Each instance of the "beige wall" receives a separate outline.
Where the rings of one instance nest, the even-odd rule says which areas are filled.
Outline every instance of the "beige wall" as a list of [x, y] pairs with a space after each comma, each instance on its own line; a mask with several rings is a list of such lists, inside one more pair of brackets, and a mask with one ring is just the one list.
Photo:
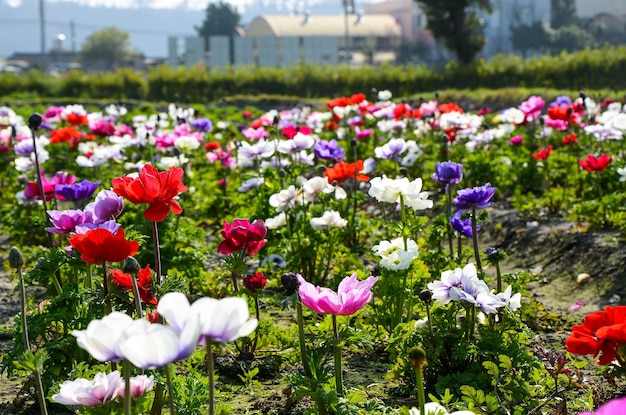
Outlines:
[[[412, 41], [416, 40], [416, 31], [413, 23], [414, 19], [413, 13], [415, 9], [413, 0], [388, 0], [380, 2], [365, 4], [364, 7], [364, 14], [389, 14], [395, 17], [402, 29], [402, 37], [407, 40]], [[422, 22], [426, 21], [422, 17]]]
[[622, 15], [626, 14], [626, 0], [576, 0], [576, 4], [578, 15], [583, 18], [589, 18], [601, 13], [609, 13], [611, 14]]

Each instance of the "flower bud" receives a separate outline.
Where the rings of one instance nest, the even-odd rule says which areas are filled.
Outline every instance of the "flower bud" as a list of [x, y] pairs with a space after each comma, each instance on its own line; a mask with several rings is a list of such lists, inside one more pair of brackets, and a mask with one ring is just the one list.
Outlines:
[[9, 263], [12, 268], [19, 269], [23, 268], [25, 261], [23, 256], [20, 250], [16, 247], [11, 247], [10, 250], [8, 258], [9, 262]]
[[130, 256], [126, 258], [126, 259], [123, 266], [123, 272], [129, 274], [133, 275], [138, 273], [139, 272], [141, 267], [137, 260], [134, 257]]
[[285, 178], [287, 174], [285, 170], [283, 169], [279, 169], [278, 172], [279, 177], [284, 178]]
[[426, 289], [421, 291], [418, 296], [419, 296], [420, 300], [421, 300], [428, 304], [429, 303], [432, 301], [432, 295], [433, 295], [431, 291]]
[[37, 113], [32, 113], [28, 119], [28, 127], [34, 131], [38, 130], [42, 123], [42, 117], [41, 115]]
[[354, 138], [350, 140], [350, 143], [351, 147], [356, 147], [357, 145], [357, 140]]
[[243, 279], [243, 283], [245, 287], [250, 291], [255, 292], [264, 288], [268, 280], [264, 277], [263, 273], [257, 272], [258, 273], [246, 275]]
[[409, 349], [408, 354], [408, 358], [415, 370], [420, 370], [426, 365], [427, 361], [426, 353], [423, 348], [418, 346], [414, 346]]
[[292, 295], [298, 289], [299, 285], [296, 274], [292, 272], [288, 272], [283, 274], [281, 278], [281, 282], [288, 296]]

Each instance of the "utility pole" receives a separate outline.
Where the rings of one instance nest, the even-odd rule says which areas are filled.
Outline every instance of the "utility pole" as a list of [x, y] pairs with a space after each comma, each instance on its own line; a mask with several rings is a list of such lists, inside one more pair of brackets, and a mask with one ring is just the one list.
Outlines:
[[40, 59], [42, 72], [46, 70], [46, 48], [45, 41], [46, 43], [45, 28], [45, 21], [44, 0], [39, 0], [39, 7], [40, 29], [40, 46], [41, 52], [40, 50], [41, 55]]
[[349, 29], [349, 15], [353, 13], [354, 7], [354, 0], [343, 0], [344, 9], [345, 15], [345, 44], [344, 48], [345, 58], [345, 62], [349, 64], [351, 60], [351, 49]]
[[74, 20], [71, 20], [70, 23], [70, 30], [71, 46], [71, 50], [74, 55], [76, 52], [76, 40], [75, 25]]

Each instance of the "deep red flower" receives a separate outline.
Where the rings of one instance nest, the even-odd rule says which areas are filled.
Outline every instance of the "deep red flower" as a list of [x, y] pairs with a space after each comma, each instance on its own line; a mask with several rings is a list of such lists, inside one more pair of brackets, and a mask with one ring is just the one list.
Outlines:
[[266, 236], [267, 230], [263, 220], [257, 219], [251, 223], [246, 219], [234, 219], [231, 225], [224, 221], [224, 230], [220, 233], [224, 239], [219, 245], [217, 251], [220, 253], [228, 255], [239, 251], [246, 250], [247, 254], [252, 255], [256, 254], [267, 242]]
[[562, 144], [565, 145], [571, 145], [577, 142], [577, 135], [574, 133], [573, 133], [566, 135], [562, 140]]
[[255, 292], [264, 288], [267, 282], [266, 278], [264, 277], [263, 273], [258, 272], [254, 274], [245, 275], [247, 276], [243, 278], [243, 283], [246, 288], [251, 291]]
[[103, 262], [120, 262], [125, 260], [128, 256], [132, 256], [136, 254], [138, 250], [138, 241], [126, 241], [124, 231], [120, 228], [114, 235], [107, 229], [98, 228], [89, 231], [84, 234], [75, 234], [68, 239], [73, 249], [76, 249], [81, 255], [81, 259], [88, 264], [100, 264]]
[[584, 355], [590, 354], [596, 356], [600, 355], [597, 364], [602, 365], [610, 364], [616, 357], [617, 348], [622, 344], [626, 344], [626, 306], [621, 306], [611, 307], [607, 306], [604, 311], [595, 312], [585, 316], [584, 323], [572, 327], [572, 334], [566, 339], [565, 344], [566, 350], [573, 354]]
[[355, 163], [337, 162], [334, 167], [326, 169], [324, 174], [328, 179], [330, 184], [335, 181], [342, 182], [350, 178], [355, 178], [360, 181], [369, 181], [369, 177], [365, 175], [360, 173], [364, 169], [363, 164], [363, 160], [359, 160]]
[[546, 160], [549, 156], [554, 146], [550, 145], [547, 147], [543, 148], [538, 152], [531, 155], [535, 158], [535, 159], [539, 161]]
[[351, 104], [350, 99], [346, 97], [340, 97], [327, 101], [326, 104], [329, 109], [331, 109], [335, 107], [343, 107], [347, 106]]
[[221, 146], [219, 142], [215, 141], [210, 141], [212, 142], [207, 142], [204, 147], [207, 150], [212, 151], [210, 150], [215, 150], [221, 148]]
[[154, 222], [159, 222], [165, 219], [171, 210], [174, 214], [178, 214], [182, 213], [182, 209], [179, 204], [174, 198], [178, 195], [188, 190], [186, 186], [182, 183], [182, 178], [184, 173], [182, 168], [172, 167], [168, 172], [159, 172], [152, 165], [146, 164], [142, 169], [137, 178], [133, 178], [125, 176], [118, 178], [113, 178], [112, 183], [114, 192], [128, 200], [134, 204], [140, 204], [147, 203], [151, 205], [144, 213], [144, 217]]
[[[139, 270], [137, 277], [137, 286], [141, 300], [148, 304], [156, 305], [157, 301], [152, 290], [152, 278], [149, 265], [144, 268]], [[132, 280], [133, 276], [118, 269], [111, 270], [112, 277], [112, 281], [121, 287], [132, 291]]]
[[589, 154], [583, 159], [579, 160], [579, 165], [584, 169], [589, 172], [599, 172], [604, 171], [612, 159], [608, 154], [603, 154], [596, 158], [594, 155]]
[[394, 108], [393, 110], [394, 116], [396, 120], [399, 120], [404, 117], [410, 117], [411, 113], [410, 111], [411, 109], [410, 107], [403, 103], [398, 103]]
[[293, 139], [297, 133], [298, 132], [297, 127], [290, 125], [288, 125], [282, 129], [282, 134], [285, 138], [289, 139]]

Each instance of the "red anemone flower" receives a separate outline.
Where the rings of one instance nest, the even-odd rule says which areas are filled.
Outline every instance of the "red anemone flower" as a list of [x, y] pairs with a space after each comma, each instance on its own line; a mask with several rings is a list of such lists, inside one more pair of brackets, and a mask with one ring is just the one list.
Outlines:
[[535, 158], [535, 159], [539, 161], [546, 160], [549, 156], [553, 148], [552, 144], [550, 146], [543, 148], [538, 152], [531, 155]]
[[124, 231], [120, 228], [114, 235], [107, 229], [98, 228], [89, 231], [84, 234], [75, 234], [68, 239], [71, 246], [81, 254], [81, 259], [88, 264], [100, 264], [103, 262], [120, 262], [125, 260], [128, 256], [132, 256], [136, 254], [138, 250], [138, 241], [126, 241]]
[[224, 221], [224, 230], [220, 233], [224, 239], [219, 245], [217, 251], [227, 255], [244, 250], [250, 255], [256, 254], [267, 242], [266, 236], [267, 230], [263, 220], [257, 219], [251, 223], [246, 219], [234, 219], [231, 225]]
[[[151, 273], [149, 265], [144, 268], [139, 270], [137, 277], [137, 286], [141, 300], [148, 304], [157, 305], [157, 300], [154, 296], [151, 285], [152, 281]], [[132, 280], [133, 276], [118, 269], [111, 270], [112, 277], [112, 281], [121, 287], [132, 291]]]
[[565, 145], [571, 145], [577, 142], [577, 135], [574, 133], [573, 133], [566, 135], [562, 140], [562, 144]]
[[350, 178], [355, 178], [360, 181], [368, 181], [369, 177], [365, 175], [360, 173], [364, 169], [363, 160], [359, 160], [355, 163], [337, 162], [334, 167], [326, 169], [324, 174], [328, 179], [330, 184], [335, 181], [342, 182]]
[[264, 288], [267, 282], [267, 280], [262, 272], [258, 272], [254, 274], [248, 274], [243, 280], [243, 284], [249, 291], [255, 292]]
[[604, 171], [612, 159], [608, 154], [603, 154], [596, 158], [594, 155], [589, 154], [583, 159], [579, 160], [579, 165], [584, 169], [589, 172], [600, 172]]
[[154, 222], [158, 222], [163, 221], [171, 210], [174, 214], [178, 214], [182, 213], [182, 209], [178, 203], [174, 198], [178, 195], [188, 190], [186, 186], [182, 183], [182, 178], [184, 173], [182, 168], [172, 167], [168, 172], [158, 172], [156, 168], [151, 165], [147, 164], [142, 169], [137, 178], [133, 178], [125, 176], [118, 178], [113, 178], [112, 183], [114, 192], [128, 200], [134, 204], [140, 204], [147, 203], [151, 205], [144, 213], [145, 218]]
[[[585, 316], [584, 323], [572, 327], [572, 333], [565, 341], [566, 350], [573, 354], [584, 355], [590, 354], [596, 356], [600, 355], [597, 364], [602, 365], [610, 364], [617, 357], [617, 350], [619, 346], [626, 343], [626, 306], [621, 306], [611, 307], [607, 306], [604, 311], [595, 312]], [[624, 358], [621, 355], [620, 360]]]

